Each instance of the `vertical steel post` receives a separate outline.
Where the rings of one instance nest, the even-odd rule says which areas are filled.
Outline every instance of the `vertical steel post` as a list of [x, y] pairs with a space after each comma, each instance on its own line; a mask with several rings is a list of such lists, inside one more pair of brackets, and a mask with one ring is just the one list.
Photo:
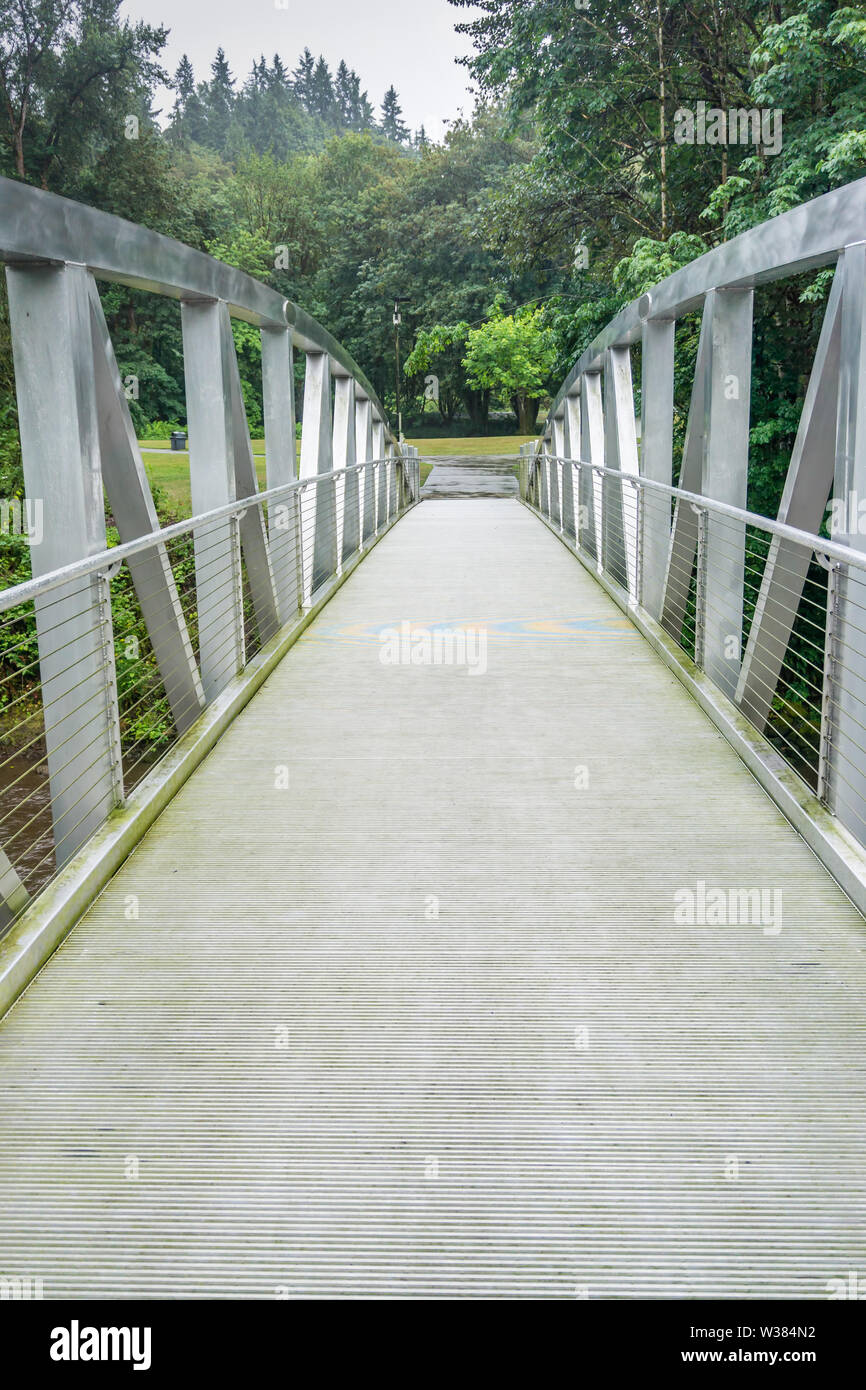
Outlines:
[[[601, 372], [592, 372], [584, 375], [581, 380], [581, 393], [582, 397], [580, 457], [582, 462], [597, 466], [604, 464], [604, 417]], [[581, 470], [581, 488], [579, 492], [579, 502], [587, 519], [587, 549], [600, 568], [602, 549], [602, 478], [590, 467]]]
[[[106, 549], [106, 538], [89, 302], [90, 273], [81, 265], [55, 266], [9, 266], [7, 277], [24, 478], [27, 496], [43, 503], [43, 536], [29, 551], [34, 578]], [[98, 586], [77, 580], [35, 601], [47, 762], [57, 866], [65, 864], [103, 822], [116, 801], [116, 774], [111, 760], [115, 742], [104, 698], [105, 673]]]
[[385, 456], [385, 428], [384, 421], [374, 415], [373, 430], [373, 437], [374, 457], [377, 461], [376, 478], [376, 529], [377, 533], [382, 529], [385, 523], [387, 508], [386, 475], [382, 461]]
[[[642, 331], [640, 472], [642, 476], [669, 487], [672, 483], [675, 340], [675, 321], [645, 320]], [[668, 495], [649, 490], [642, 493], [642, 540], [643, 550], [641, 604], [656, 620], [661, 616], [671, 529], [671, 504]]]
[[[300, 475], [307, 480], [332, 471], [331, 370], [327, 352], [307, 353], [301, 446]], [[336, 517], [336, 497], [333, 479], [315, 482], [313, 498], [307, 498], [307, 507], [314, 513], [313, 546], [309, 564], [305, 564], [305, 601], [337, 571]]]
[[566, 455], [565, 420], [564, 414], [553, 419], [552, 426], [552, 462], [550, 480], [550, 519], [561, 529], [562, 514], [560, 480], [560, 465], [559, 460]]
[[[356, 461], [356, 415], [355, 382], [351, 377], [336, 378], [335, 389], [333, 435], [333, 465], [336, 470], [353, 468]], [[337, 551], [338, 571], [359, 547], [359, 526], [360, 522], [357, 473], [349, 472], [336, 479], [337, 525]]]
[[[842, 274], [840, 362], [836, 429], [834, 499], [840, 499], [847, 522], [844, 534], [836, 534], [834, 538], [862, 551], [866, 548], [866, 538], [859, 524], [860, 509], [866, 494], [866, 242], [846, 247], [837, 275]], [[863, 630], [864, 585], [861, 573], [846, 567], [837, 576], [838, 595], [836, 621], [837, 643], [845, 658], [837, 663], [835, 686], [835, 722], [829, 790], [832, 810], [861, 843], [866, 843], [866, 756], [863, 751], [864, 705], [866, 701], [866, 637]]]
[[[191, 507], [194, 516], [226, 505], [236, 500], [230, 392], [226, 388], [228, 369], [222, 323], [223, 305], [217, 301], [182, 302], [182, 321], [190, 467]], [[241, 666], [243, 658], [243, 627], [238, 621], [237, 596], [231, 586], [239, 587], [241, 577], [235, 564], [233, 527], [228, 520], [219, 520], [195, 528], [194, 539], [200, 668], [205, 699], [212, 702]]]
[[360, 398], [356, 396], [355, 417], [355, 443], [357, 460], [364, 462], [365, 466], [359, 477], [359, 499], [362, 520], [361, 531], [361, 541], [362, 547], [376, 532], [376, 518], [375, 475], [372, 463], [374, 456], [372, 404], [368, 398]]
[[[266, 477], [268, 489], [290, 485], [297, 477], [297, 453], [294, 390], [294, 369], [292, 332], [287, 329], [263, 329], [261, 333], [264, 429], [266, 454]], [[296, 541], [298, 496], [293, 490], [268, 506], [268, 532], [272, 566], [281, 622], [285, 624], [296, 614], [300, 603], [300, 593], [297, 582], [297, 559], [293, 552]]]
[[[705, 312], [712, 316], [712, 356], [705, 400], [705, 429], [701, 494], [745, 510], [747, 503], [748, 457], [751, 379], [753, 290], [725, 289], [711, 292]], [[705, 659], [707, 672], [729, 698], [735, 697], [741, 663], [745, 570], [745, 524], [709, 513], [707, 524], [707, 542]]]
[[579, 394], [573, 393], [566, 397], [565, 406], [565, 458], [573, 462], [566, 463], [563, 472], [562, 495], [563, 527], [564, 532], [573, 542], [577, 543], [578, 524], [578, 490], [575, 485], [576, 479], [573, 461], [580, 458], [581, 426], [581, 400]]

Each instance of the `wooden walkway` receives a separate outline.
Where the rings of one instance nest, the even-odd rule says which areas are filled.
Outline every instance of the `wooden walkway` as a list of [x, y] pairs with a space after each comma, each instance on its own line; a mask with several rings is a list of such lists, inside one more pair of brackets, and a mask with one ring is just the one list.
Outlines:
[[[537, 519], [515, 500], [426, 501], [397, 526], [329, 603], [0, 1027], [0, 1275], [43, 1278], [45, 1296], [133, 1296], [828, 1297], [828, 1282], [864, 1269], [866, 1202], [865, 924], [700, 711], [587, 574]], [[487, 667], [383, 664], [380, 632], [403, 623], [485, 629]], [[774, 914], [764, 925], [679, 923], [676, 904], [710, 889], [764, 889]]]

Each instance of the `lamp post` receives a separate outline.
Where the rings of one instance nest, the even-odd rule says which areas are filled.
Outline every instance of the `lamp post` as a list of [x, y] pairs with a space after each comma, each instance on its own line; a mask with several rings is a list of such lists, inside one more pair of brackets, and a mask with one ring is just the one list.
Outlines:
[[397, 297], [394, 302], [393, 321], [395, 333], [396, 409], [398, 428], [398, 439], [402, 444], [403, 440], [400, 386], [400, 368], [399, 333], [401, 322], [400, 304], [408, 301], [408, 297]]

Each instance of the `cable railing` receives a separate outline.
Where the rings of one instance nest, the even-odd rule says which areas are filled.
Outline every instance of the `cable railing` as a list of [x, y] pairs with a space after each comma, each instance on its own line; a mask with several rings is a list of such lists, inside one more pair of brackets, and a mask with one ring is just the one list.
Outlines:
[[[579, 356], [551, 405], [542, 441], [521, 449], [521, 493], [619, 596], [668, 634], [727, 705], [714, 704], [718, 721], [769, 788], [829, 863], [852, 865], [849, 885], [866, 908], [866, 871], [858, 846], [866, 846], [866, 526], [866, 319], [863, 287], [866, 282], [866, 178], [791, 210], [712, 249], [624, 307]], [[756, 287], [833, 266], [817, 347], [775, 521], [748, 511], [753, 312]], [[677, 322], [698, 312], [700, 327], [684, 441], [674, 488], [674, 393]], [[817, 799], [810, 807], [769, 775], [777, 757], [795, 773], [802, 792]], [[640, 420], [636, 420], [631, 348], [640, 347]], [[749, 723], [748, 748], [767, 748], [755, 761], [740, 737], [743, 718]], [[831, 846], [827, 836], [843, 830], [858, 843], [840, 838]]]
[[[362, 463], [263, 492], [158, 531], [0, 592], [0, 631], [7, 637], [0, 689], [4, 721], [0, 750], [0, 837], [6, 927], [130, 794], [200, 715], [274, 638], [297, 623], [400, 515], [418, 499], [420, 481], [418, 460], [409, 454]], [[243, 558], [242, 527], [251, 518], [269, 535], [270, 593], [280, 595], [277, 605], [270, 603]], [[177, 601], [162, 623], [144, 622], [150, 599], [165, 590], [133, 581], [146, 562], [159, 577], [170, 572]], [[167, 631], [176, 634], [179, 614], [189, 646], [171, 649], [162, 641]], [[31, 654], [36, 610], [40, 614], [38, 655]]]
[[[1, 499], [3, 521], [39, 514], [40, 534], [29, 536], [30, 579], [0, 593], [0, 933], [7, 929], [40, 889], [82, 849], [178, 741], [277, 637], [295, 627], [394, 520], [419, 498], [418, 452], [393, 436], [375, 390], [347, 351], [315, 320], [264, 283], [168, 237], [15, 181], [0, 179], [0, 252], [6, 271], [25, 497]], [[162, 526], [148, 481], [97, 283], [104, 280], [180, 301], [192, 520]], [[231, 319], [241, 319], [260, 331], [266, 488], [259, 490]], [[298, 458], [295, 403], [295, 353], [304, 357], [302, 425]], [[120, 543], [109, 545], [109, 520]]]
[[[866, 845], [866, 663], [866, 554], [849, 546], [674, 487], [593, 464], [543, 453], [531, 460], [526, 479], [526, 501], [630, 604], [657, 618], [691, 663], [743, 712], [819, 801], [830, 810], [841, 807], [846, 826]], [[695, 553], [672, 554], [665, 572], [661, 613], [654, 616], [647, 607], [647, 591], [655, 591], [659, 576], [650, 572], [648, 537], [655, 526], [670, 527], [677, 508], [687, 508], [694, 519]], [[775, 603], [795, 608], [792, 625], [774, 616], [767, 596], [771, 571]], [[749, 640], [757, 613], [762, 617], [767, 640], [750, 652]], [[711, 573], [727, 577], [727, 586], [707, 583]]]

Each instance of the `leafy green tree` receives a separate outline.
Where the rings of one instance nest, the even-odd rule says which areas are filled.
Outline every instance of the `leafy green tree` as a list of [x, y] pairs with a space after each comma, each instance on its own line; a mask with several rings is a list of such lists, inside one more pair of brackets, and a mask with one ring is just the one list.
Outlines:
[[478, 388], [490, 390], [494, 395], [511, 404], [517, 418], [520, 434], [530, 434], [534, 429], [539, 405], [545, 393], [556, 358], [556, 347], [551, 330], [544, 326], [540, 309], [523, 309], [506, 316], [498, 306], [489, 321], [468, 332], [464, 363], [468, 380]]
[[163, 27], [119, 20], [120, 0], [0, 0], [0, 100], [5, 118], [0, 142], [3, 164], [18, 177], [58, 191], [68, 191], [76, 169], [87, 163], [95, 147], [124, 139], [126, 116], [137, 114], [144, 122], [150, 120], [148, 95], [157, 83], [168, 79], [156, 61], [169, 32]]
[[438, 390], [435, 401], [443, 423], [450, 426], [468, 386], [463, 360], [469, 331], [468, 323], [462, 322], [454, 325], [438, 325], [418, 332], [411, 352], [404, 363], [404, 373], [408, 379], [415, 381], [419, 396], [423, 398], [424, 379], [431, 374], [437, 378]]

